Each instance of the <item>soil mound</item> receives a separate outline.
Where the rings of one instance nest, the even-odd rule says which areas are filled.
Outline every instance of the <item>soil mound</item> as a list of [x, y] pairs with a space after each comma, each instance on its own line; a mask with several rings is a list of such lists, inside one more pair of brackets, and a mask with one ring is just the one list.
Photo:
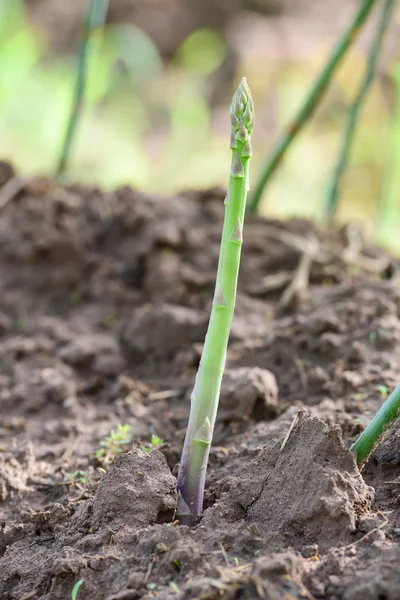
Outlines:
[[348, 543], [352, 541], [351, 533], [355, 533], [359, 517], [369, 513], [374, 491], [365, 484], [356, 466], [354, 456], [347, 450], [342, 441], [340, 427], [326, 425], [322, 420], [305, 416], [299, 416], [299, 422], [290, 433], [289, 438], [267, 445], [254, 459], [249, 462], [216, 504], [206, 512], [203, 521], [205, 526], [217, 523], [221, 515], [231, 521], [243, 518], [255, 527], [260, 526], [270, 534], [279, 533], [294, 547], [300, 548], [308, 544], [317, 543], [322, 551], [341, 543]]

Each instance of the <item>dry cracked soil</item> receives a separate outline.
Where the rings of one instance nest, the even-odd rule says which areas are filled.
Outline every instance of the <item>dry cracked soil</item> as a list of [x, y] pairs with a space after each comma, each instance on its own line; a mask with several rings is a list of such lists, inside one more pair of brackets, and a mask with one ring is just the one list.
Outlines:
[[[223, 191], [189, 192], [169, 199], [143, 195], [125, 187], [105, 194], [95, 188], [62, 187], [46, 179], [30, 180], [10, 194], [10, 167], [0, 166], [0, 488], [0, 600], [70, 600], [73, 586], [82, 579], [77, 600], [132, 600], [136, 599], [399, 600], [400, 590], [400, 427], [393, 427], [360, 474], [349, 447], [400, 377], [400, 291], [397, 260], [364, 243], [353, 228], [326, 232], [305, 221], [273, 222], [253, 215], [247, 218], [238, 298], [207, 481], [204, 516], [194, 530], [175, 522], [176, 474], [188, 413], [190, 392], [203, 343], [215, 277], [223, 209]], [[281, 297], [284, 286], [304, 282], [302, 250], [310, 240], [317, 249], [312, 260], [308, 286]], [[107, 447], [100, 443], [120, 426], [119, 435]]]

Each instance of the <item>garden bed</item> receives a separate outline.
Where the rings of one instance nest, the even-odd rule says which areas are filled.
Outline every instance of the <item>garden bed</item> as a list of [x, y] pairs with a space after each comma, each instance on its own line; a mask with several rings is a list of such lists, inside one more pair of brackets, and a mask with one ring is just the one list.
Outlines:
[[[347, 448], [399, 380], [400, 352], [400, 292], [397, 261], [365, 244], [353, 228], [327, 233], [305, 221], [273, 222], [253, 216], [247, 218], [237, 304], [207, 482], [204, 518], [193, 531], [173, 521], [176, 501], [175, 478], [188, 415], [189, 397], [200, 355], [213, 292], [223, 213], [223, 191], [189, 192], [169, 199], [146, 196], [126, 188], [107, 193], [80, 187], [63, 188], [50, 181], [37, 178], [15, 193], [0, 187], [0, 600], [66, 600], [77, 580], [84, 580], [76, 598], [101, 600], [225, 598], [397, 600], [400, 583], [400, 428], [395, 426], [360, 475]], [[110, 466], [94, 455], [103, 439], [122, 424], [129, 441]], [[306, 263], [310, 264], [310, 286], [293, 285], [303, 283]], [[151, 436], [164, 440], [151, 450]], [[2, 184], [11, 175], [2, 167]]]

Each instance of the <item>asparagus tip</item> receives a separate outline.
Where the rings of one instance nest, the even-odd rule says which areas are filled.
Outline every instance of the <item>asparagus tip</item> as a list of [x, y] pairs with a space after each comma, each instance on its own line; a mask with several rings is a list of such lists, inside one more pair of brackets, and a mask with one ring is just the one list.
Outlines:
[[232, 129], [231, 142], [231, 149], [236, 147], [234, 139], [242, 143], [246, 143], [253, 129], [255, 117], [254, 112], [254, 105], [250, 89], [248, 85], [245, 77], [243, 77], [234, 95], [233, 95], [230, 113]]

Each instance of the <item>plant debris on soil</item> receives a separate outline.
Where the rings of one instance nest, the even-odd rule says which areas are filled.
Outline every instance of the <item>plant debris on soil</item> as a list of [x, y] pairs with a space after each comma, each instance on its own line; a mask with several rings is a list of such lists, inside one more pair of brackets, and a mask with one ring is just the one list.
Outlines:
[[[149, 197], [125, 187], [109, 193], [78, 187], [63, 188], [47, 179], [19, 180], [4, 164], [0, 170], [0, 287], [0, 600], [68, 600], [74, 585], [83, 579], [77, 600], [186, 599], [260, 599], [398, 600], [400, 583], [400, 427], [393, 427], [360, 474], [349, 447], [400, 378], [400, 290], [397, 260], [366, 244], [354, 227], [327, 232], [306, 221], [272, 222], [257, 216], [247, 217], [238, 297], [207, 480], [204, 517], [193, 530], [174, 522], [177, 469], [189, 411], [189, 398], [204, 338], [213, 293], [223, 213], [223, 190], [192, 191], [172, 198]], [[108, 436], [107, 461], [97, 452]]]

